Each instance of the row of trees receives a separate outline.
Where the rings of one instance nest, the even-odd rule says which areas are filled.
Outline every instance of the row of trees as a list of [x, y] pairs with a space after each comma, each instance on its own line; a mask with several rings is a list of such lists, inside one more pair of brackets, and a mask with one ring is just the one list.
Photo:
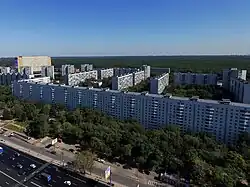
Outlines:
[[219, 86], [215, 85], [176, 85], [178, 86], [171, 85], [164, 90], [164, 93], [171, 93], [174, 95], [184, 97], [198, 96], [203, 99], [210, 99], [219, 100], [223, 98], [233, 99], [233, 95]]
[[74, 144], [78, 143], [83, 150], [87, 150], [96, 155], [108, 158], [116, 159], [123, 163], [145, 170], [163, 170], [187, 179], [193, 184], [201, 186], [218, 186], [231, 187], [236, 186], [236, 183], [242, 180], [246, 180], [250, 181], [250, 138], [248, 134], [242, 137], [237, 146], [227, 146], [217, 142], [212, 138], [204, 134], [181, 133], [177, 127], [171, 126], [158, 130], [144, 130], [141, 125], [133, 121], [128, 121], [124, 122], [116, 120], [101, 113], [90, 109], [77, 109], [73, 111], [67, 111], [63, 106], [43, 104], [35, 104], [17, 100], [11, 96], [10, 90], [5, 87], [0, 87], [0, 106], [3, 110], [3, 118], [8, 119], [15, 119], [27, 124], [27, 135], [39, 138], [47, 135], [54, 137], [62, 137], [65, 142]]

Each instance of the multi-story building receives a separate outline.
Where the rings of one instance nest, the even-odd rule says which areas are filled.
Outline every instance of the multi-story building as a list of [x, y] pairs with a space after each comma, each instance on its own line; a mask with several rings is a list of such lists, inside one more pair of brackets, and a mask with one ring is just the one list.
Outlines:
[[230, 80], [231, 78], [238, 79], [246, 80], [247, 70], [239, 70], [236, 68], [231, 68], [227, 69], [224, 69], [223, 71], [222, 84], [224, 89], [229, 90], [230, 88]]
[[208, 74], [190, 73], [191, 72], [186, 73], [182, 73], [178, 72], [179, 73], [174, 73], [174, 84], [177, 85], [187, 85], [191, 84], [200, 85], [217, 85], [217, 81], [218, 77], [217, 74]]
[[5, 73], [3, 74], [11, 73], [11, 68], [9, 67], [0, 67], [0, 73]]
[[34, 72], [38, 72], [41, 71], [41, 67], [44, 66], [51, 66], [51, 57], [47, 56], [19, 56], [15, 58], [15, 61], [13, 65], [18, 71], [18, 72], [22, 73], [20, 71], [20, 67], [26, 66], [31, 67]]
[[43, 83], [41, 84], [45, 83], [46, 84], [51, 82], [51, 78], [49, 77], [39, 77], [35, 78], [31, 78], [18, 80], [16, 81], [20, 82], [24, 82], [29, 83], [27, 82], [39, 83]]
[[26, 74], [14, 73], [10, 73], [4, 74], [6, 73], [0, 73], [0, 85], [12, 85], [10, 84], [14, 81], [16, 81], [24, 79], [28, 79], [29, 77], [30, 76]]
[[230, 78], [230, 88], [229, 90], [234, 96], [235, 101], [243, 103], [250, 104], [250, 83], [245, 80], [237, 78]]
[[133, 75], [133, 85], [136, 85], [142, 81], [145, 80], [145, 72], [143, 71], [136, 71], [138, 72], [134, 72]]
[[42, 66], [41, 69], [41, 73], [42, 77], [51, 77], [49, 78], [54, 79], [54, 73], [55, 75], [54, 70], [54, 66]]
[[122, 76], [116, 76], [112, 77], [112, 90], [120, 90], [133, 86], [133, 75], [131, 72], [130, 74], [126, 74]]
[[145, 75], [145, 79], [149, 78], [151, 74], [151, 67], [147, 65], [143, 65], [142, 68], [143, 72], [144, 70]]
[[33, 75], [33, 67], [31, 66], [20, 66], [19, 68], [19, 72], [22, 74]]
[[112, 77], [114, 76], [114, 69], [113, 68], [110, 68], [106, 69], [98, 69], [98, 79], [102, 79]]
[[13, 95], [21, 99], [29, 100], [35, 102], [41, 102], [50, 104], [54, 104], [54, 103], [66, 105], [69, 109], [73, 109], [77, 107], [86, 107], [100, 110], [108, 115], [115, 117], [122, 120], [134, 119], [141, 123], [146, 129], [155, 129], [164, 127], [168, 124], [179, 126], [182, 131], [189, 131], [210, 133], [215, 136], [217, 140], [228, 143], [235, 143], [238, 139], [239, 135], [250, 130], [250, 105], [246, 104], [229, 102], [229, 100], [224, 100], [220, 101], [200, 99], [196, 97], [188, 98], [180, 97], [176, 97], [169, 95], [149, 94], [145, 92], [143, 93], [136, 93], [112, 90], [92, 88], [65, 86], [50, 84], [41, 84], [30, 82], [18, 81], [20, 82], [13, 82], [12, 89]]
[[97, 70], [92, 70], [94, 71], [83, 72], [71, 74], [65, 75], [65, 84], [67, 85], [74, 86], [78, 85], [82, 82], [85, 82], [87, 78], [88, 79], [92, 79], [96, 80], [97, 78]]
[[114, 74], [113, 72], [114, 76], [118, 76], [118, 77], [126, 74], [130, 74], [139, 70], [138, 68], [113, 68], [114, 72]]
[[93, 69], [93, 64], [82, 64], [81, 67], [81, 72], [92, 71]]
[[65, 65], [62, 65], [61, 70], [62, 73], [60, 74], [63, 76], [70, 74], [76, 73], [75, 72], [75, 70], [74, 65], [67, 64], [63, 64]]
[[160, 94], [164, 91], [165, 87], [169, 85], [169, 73], [164, 73], [163, 75], [156, 77], [150, 79], [150, 93], [153, 94]]

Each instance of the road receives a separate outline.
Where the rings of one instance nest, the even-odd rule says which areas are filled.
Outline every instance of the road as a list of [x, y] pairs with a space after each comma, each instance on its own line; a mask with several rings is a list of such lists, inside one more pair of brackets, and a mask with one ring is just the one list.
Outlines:
[[[140, 187], [147, 187], [154, 186], [151, 180], [141, 181], [143, 180], [139, 180], [134, 176], [130, 176], [132, 175], [128, 172], [132, 172], [129, 170], [125, 170], [121, 168], [117, 169], [118, 168], [113, 168], [113, 171], [112, 180], [117, 183], [125, 185], [130, 187], [137, 186], [137, 184], [140, 184]], [[44, 156], [57, 160], [61, 160], [61, 155], [56, 155], [52, 154], [44, 148], [38, 147], [13, 137], [12, 138], [1, 135], [0, 134], [0, 138], [4, 140], [33, 151], [36, 152], [36, 157]], [[99, 176], [103, 176], [104, 171], [108, 165], [104, 165], [97, 167], [93, 168], [93, 169], [92, 173]], [[66, 163], [75, 159], [67, 155], [64, 155], [63, 159]]]
[[[77, 174], [72, 172], [67, 171], [64, 169], [34, 157], [11, 148], [1, 143], [0, 144], [4, 151], [0, 156], [0, 187], [5, 187], [9, 186], [14, 187], [44, 187], [67, 186], [64, 181], [70, 181], [72, 187], [90, 187], [94, 183], [98, 183], [93, 180]], [[45, 173], [50, 174], [52, 178], [50, 182], [48, 182], [41, 177], [41, 173]], [[96, 186], [102, 187], [106, 187], [106, 185], [100, 183]], [[31, 167], [31, 164], [35, 165], [35, 168]], [[22, 167], [18, 167], [19, 164]]]

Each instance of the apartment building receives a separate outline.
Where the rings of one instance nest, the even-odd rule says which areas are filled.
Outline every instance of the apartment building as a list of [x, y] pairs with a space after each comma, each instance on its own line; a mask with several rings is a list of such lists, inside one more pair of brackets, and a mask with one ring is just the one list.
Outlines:
[[74, 86], [78, 85], [82, 82], [85, 82], [87, 78], [88, 79], [92, 79], [96, 80], [97, 78], [97, 74], [98, 76], [97, 70], [93, 70], [93, 71], [84, 72], [69, 74], [65, 75], [64, 80], [66, 85]]
[[19, 68], [19, 72], [22, 74], [31, 75], [33, 75], [33, 67], [31, 66], [20, 66]]
[[136, 71], [138, 72], [134, 72], [133, 75], [133, 85], [136, 85], [142, 81], [145, 80], [145, 72], [143, 71]]
[[187, 72], [189, 73], [184, 73], [176, 72], [178, 73], [174, 73], [174, 84], [177, 85], [186, 85], [190, 84], [203, 85], [217, 85], [217, 81], [218, 77], [217, 74], [205, 74], [193, 73]]
[[231, 68], [227, 69], [224, 69], [223, 71], [222, 84], [224, 89], [229, 90], [230, 88], [230, 80], [231, 78], [238, 79], [246, 80], [247, 70], [239, 70], [236, 68]]
[[250, 105], [246, 104], [229, 102], [229, 100], [224, 100], [220, 101], [199, 99], [198, 97], [187, 98], [181, 97], [176, 97], [169, 95], [148, 94], [147, 92], [140, 93], [136, 93], [113, 90], [82, 87], [63, 86], [52, 84], [41, 84], [30, 82], [18, 81], [20, 82], [13, 82], [12, 89], [13, 95], [21, 99], [29, 100], [35, 102], [41, 102], [51, 104], [56, 103], [66, 105], [69, 109], [73, 109], [77, 107], [86, 107], [100, 110], [108, 115], [115, 117], [121, 120], [134, 119], [141, 123], [146, 129], [154, 129], [161, 128], [168, 124], [178, 125], [182, 131], [207, 132], [215, 136], [217, 140], [231, 144], [236, 142], [240, 134], [247, 131], [250, 131]]
[[74, 65], [64, 64], [63, 66], [62, 64], [61, 70], [62, 74], [60, 75], [65, 76], [66, 75], [75, 73], [75, 69]]
[[110, 68], [106, 69], [100, 69], [96, 70], [98, 71], [98, 79], [102, 79], [112, 77], [114, 76], [114, 69], [113, 68]]
[[81, 72], [92, 71], [93, 69], [93, 64], [82, 64], [81, 67]]
[[151, 74], [151, 67], [147, 65], [143, 65], [142, 68], [143, 72], [144, 70], [145, 75], [145, 79], [149, 78]]
[[156, 77], [150, 79], [150, 93], [153, 94], [160, 94], [164, 91], [165, 87], [169, 85], [169, 73], [165, 73], [160, 76]]
[[28, 79], [29, 77], [30, 76], [26, 74], [14, 73], [10, 73], [4, 74], [6, 73], [0, 73], [0, 85], [12, 85], [10, 84], [14, 81], [25, 79]]
[[133, 73], [129, 73], [131, 74], [126, 74], [122, 76], [118, 76], [112, 77], [112, 90], [120, 90], [133, 86]]
[[0, 73], [5, 73], [3, 74], [11, 73], [11, 68], [9, 67], [1, 67], [0, 65]]
[[235, 101], [243, 103], [250, 104], [250, 85], [248, 81], [242, 79], [236, 78], [230, 78], [230, 86], [229, 90], [234, 96]]
[[113, 71], [114, 76], [118, 76], [118, 77], [126, 74], [130, 74], [134, 72], [139, 71], [139, 69], [137, 68], [113, 68], [114, 73]]
[[44, 77], [51, 77], [49, 78], [54, 79], [55, 74], [54, 71], [54, 66], [42, 66], [41, 69], [41, 76]]
[[24, 82], [29, 83], [27, 82], [39, 83], [43, 83], [41, 84], [45, 83], [46, 84], [51, 82], [51, 78], [49, 77], [38, 77], [36, 78], [31, 78], [18, 80], [18, 82]]

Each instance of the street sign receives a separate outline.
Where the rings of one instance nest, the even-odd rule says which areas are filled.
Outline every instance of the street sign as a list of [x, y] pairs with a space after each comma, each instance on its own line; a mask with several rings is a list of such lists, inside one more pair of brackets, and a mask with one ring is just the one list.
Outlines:
[[0, 154], [4, 153], [3, 152], [3, 148], [1, 146], [0, 148]]
[[110, 177], [111, 173], [111, 167], [109, 166], [105, 171], [105, 178], [106, 180]]
[[52, 140], [51, 145], [53, 145], [57, 143], [58, 139], [56, 138]]

